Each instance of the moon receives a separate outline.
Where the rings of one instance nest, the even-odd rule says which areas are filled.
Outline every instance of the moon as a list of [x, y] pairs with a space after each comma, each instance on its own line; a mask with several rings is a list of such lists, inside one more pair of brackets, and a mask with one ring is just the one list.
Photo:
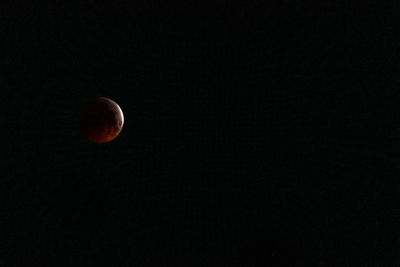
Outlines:
[[115, 139], [120, 133], [123, 127], [124, 123], [124, 116], [122, 111], [118, 104], [112, 100], [108, 98], [104, 97], [97, 97], [92, 99], [91, 99], [84, 104], [81, 109], [80, 118], [79, 125], [80, 123], [80, 129], [83, 135], [90, 141], [96, 143], [106, 143], [111, 141]]

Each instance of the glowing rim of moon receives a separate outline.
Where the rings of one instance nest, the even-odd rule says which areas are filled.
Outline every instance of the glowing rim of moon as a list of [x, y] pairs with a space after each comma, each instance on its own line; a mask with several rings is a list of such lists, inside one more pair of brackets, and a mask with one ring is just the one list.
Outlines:
[[119, 111], [120, 112], [122, 121], [121, 130], [122, 132], [122, 128], [124, 125], [124, 116], [123, 112], [118, 103], [117, 103], [113, 100], [107, 97], [103, 97], [101, 96], [97, 98], [99, 99], [103, 99], [107, 101], [110, 101], [115, 104]]

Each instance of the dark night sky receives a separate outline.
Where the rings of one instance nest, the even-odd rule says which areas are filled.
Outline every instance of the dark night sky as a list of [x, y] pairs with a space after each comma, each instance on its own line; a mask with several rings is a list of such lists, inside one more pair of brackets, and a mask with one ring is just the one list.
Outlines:
[[[400, 263], [400, 182], [399, 177], [400, 137], [400, 33], [399, 6], [395, 3], [353, 5], [345, 1], [325, 1], [296, 4], [291, 1], [245, 1], [241, 5], [223, 1], [174, 4], [141, 0], [114, 2], [106, 5], [91, 1], [78, 5], [57, 1], [50, 5], [18, 1], [0, 6], [0, 87], [5, 117], [0, 195], [0, 265], [9, 267], [146, 266], [396, 266]], [[119, 137], [108, 144], [92, 144], [80, 135], [77, 122], [80, 105], [93, 96], [106, 96], [117, 102], [125, 114], [125, 125]]]

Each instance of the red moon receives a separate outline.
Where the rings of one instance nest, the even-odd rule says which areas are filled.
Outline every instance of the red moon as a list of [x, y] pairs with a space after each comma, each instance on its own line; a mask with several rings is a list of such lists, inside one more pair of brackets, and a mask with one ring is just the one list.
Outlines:
[[111, 141], [115, 139], [120, 133], [124, 124], [124, 118], [123, 113], [121, 109], [117, 103], [110, 99], [105, 97], [97, 97], [90, 100], [82, 106], [80, 117], [80, 128], [83, 135], [90, 141], [96, 143], [106, 143]]

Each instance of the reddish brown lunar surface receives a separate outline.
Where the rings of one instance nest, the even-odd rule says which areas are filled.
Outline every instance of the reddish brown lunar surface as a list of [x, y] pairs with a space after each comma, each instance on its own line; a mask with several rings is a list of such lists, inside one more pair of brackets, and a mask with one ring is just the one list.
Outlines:
[[96, 143], [103, 143], [110, 142], [118, 136], [122, 129], [124, 122], [124, 118], [123, 113], [121, 109], [117, 103], [112, 100], [108, 98], [102, 97], [98, 97], [90, 100], [82, 106], [80, 117], [80, 128], [83, 135], [89, 140]]

